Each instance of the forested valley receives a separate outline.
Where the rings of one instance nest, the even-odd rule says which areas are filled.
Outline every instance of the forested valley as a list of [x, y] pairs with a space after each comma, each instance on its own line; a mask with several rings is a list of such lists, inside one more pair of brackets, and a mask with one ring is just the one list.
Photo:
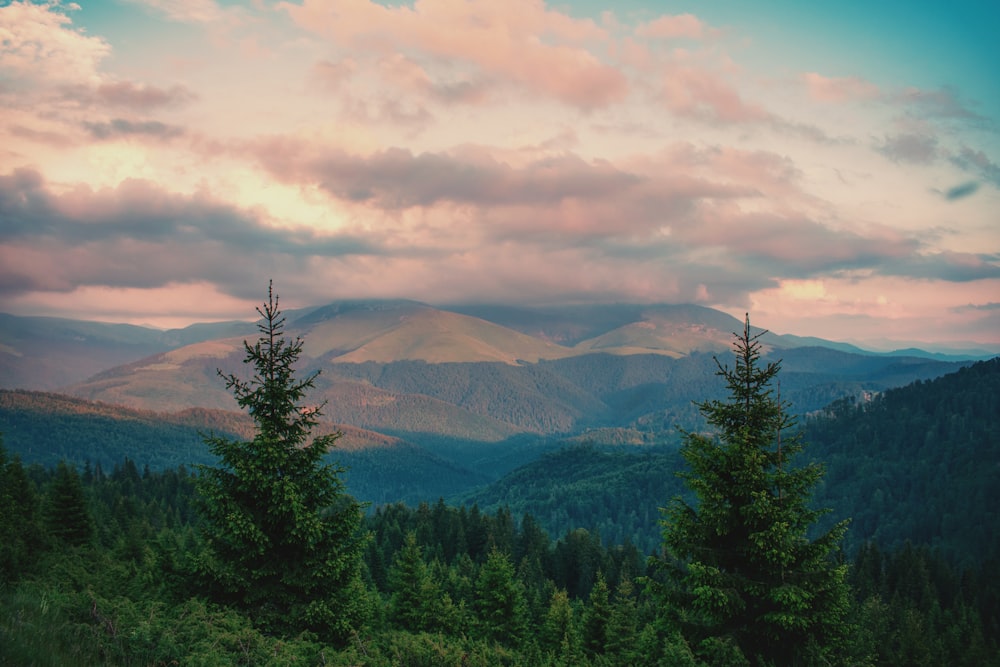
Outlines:
[[[229, 387], [257, 421], [258, 433], [249, 441], [207, 438], [220, 465], [154, 468], [128, 458], [113, 466], [27, 465], [0, 445], [0, 665], [820, 665], [1000, 665], [1000, 593], [997, 506], [1000, 393], [1000, 360], [982, 362], [940, 379], [894, 390], [865, 403], [843, 401], [806, 420], [772, 444], [791, 423], [767, 388], [780, 366], [760, 364], [748, 326], [733, 369], [726, 368], [734, 400], [698, 404], [722, 436], [688, 432], [681, 450], [629, 454], [620, 449], [582, 447], [561, 451], [512, 474], [480, 496], [431, 503], [360, 506], [339, 481], [344, 469], [322, 462], [323, 448], [303, 445], [316, 413], [297, 409], [313, 378], [295, 380], [290, 373], [300, 341], [282, 341], [275, 300], [261, 312], [272, 328], [246, 354], [264, 373], [261, 387], [230, 376]], [[732, 498], [751, 498], [738, 508]]]
[[[372, 536], [364, 550], [365, 590], [371, 620], [343, 645], [328, 646], [309, 633], [281, 636], [256, 627], [248, 616], [207, 598], [196, 582], [197, 560], [204, 547], [194, 506], [194, 474], [182, 468], [150, 473], [129, 460], [111, 470], [25, 467], [10, 458], [4, 462], [2, 529], [0, 548], [3, 581], [0, 626], [0, 665], [586, 665], [698, 664], [660, 635], [656, 604], [636, 580], [647, 573], [646, 556], [632, 545], [605, 544], [596, 534], [580, 528], [551, 539], [532, 516], [436, 504], [382, 506], [365, 520], [364, 529]], [[1000, 665], [1000, 588], [996, 558], [960, 567], [929, 547], [909, 544], [890, 552], [871, 542], [860, 549], [850, 568], [852, 642], [857, 664], [900, 665]]]

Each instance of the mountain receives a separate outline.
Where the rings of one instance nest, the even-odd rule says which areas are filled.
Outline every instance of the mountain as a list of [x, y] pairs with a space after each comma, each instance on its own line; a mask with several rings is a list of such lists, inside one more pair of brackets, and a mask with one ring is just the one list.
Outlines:
[[[715, 354], [723, 359], [740, 321], [720, 312], [696, 306], [586, 306], [544, 310], [480, 307], [476, 312], [495, 321], [410, 301], [345, 301], [289, 314], [286, 334], [303, 338], [302, 372], [322, 371], [310, 400], [327, 403], [328, 419], [433, 447], [445, 442], [499, 443], [524, 434], [568, 436], [586, 430], [623, 428], [672, 434], [674, 427], [697, 428], [699, 418], [691, 400], [718, 397], [724, 389], [716, 375]], [[110, 368], [64, 390], [73, 396], [140, 409], [171, 412], [195, 407], [230, 411], [236, 407], [217, 372], [243, 374], [243, 337], [226, 337], [200, 341]], [[782, 394], [799, 414], [819, 410], [840, 397], [881, 391], [917, 379], [929, 379], [958, 368], [961, 362], [867, 355], [821, 347], [803, 347], [804, 340], [765, 334], [765, 351], [785, 360], [786, 376]]]
[[[596, 443], [630, 442], [676, 444], [677, 428], [700, 428], [700, 417], [692, 401], [722, 397], [725, 390], [718, 378], [715, 356], [726, 363], [732, 333], [743, 324], [729, 315], [699, 306], [648, 305], [566, 306], [545, 309], [486, 306], [439, 308], [407, 300], [352, 300], [286, 312], [286, 334], [304, 340], [300, 372], [321, 371], [309, 400], [324, 405], [326, 419], [411, 444], [425, 452], [492, 479], [551, 448], [550, 443], [581, 437]], [[244, 375], [244, 339], [256, 337], [253, 322], [201, 325], [165, 332], [134, 327], [15, 317], [4, 331], [0, 359], [20, 364], [16, 379], [39, 376], [42, 387], [52, 383], [51, 368], [61, 362], [73, 373], [130, 355], [130, 360], [101, 368], [87, 378], [60, 387], [60, 392], [77, 398], [161, 414], [232, 412], [238, 408], [218, 372]], [[927, 380], [955, 370], [968, 362], [865, 354], [840, 346], [806, 345], [816, 340], [769, 334], [763, 337], [766, 354], [785, 360], [780, 397], [800, 416], [819, 411], [839, 398], [868, 396], [920, 379]]]
[[[167, 413], [133, 409], [45, 392], [0, 390], [0, 427], [5, 447], [28, 463], [54, 467], [61, 459], [79, 467], [100, 465], [107, 472], [127, 459], [155, 470], [186, 465], [213, 464], [214, 460], [204, 442], [204, 434], [213, 433], [236, 438], [250, 438], [253, 430], [252, 420], [243, 413], [199, 408]], [[426, 501], [461, 492], [489, 481], [489, 477], [474, 473], [404, 440], [350, 426], [321, 421], [313, 431], [313, 436], [339, 431], [343, 433], [327, 458], [346, 467], [345, 480], [351, 493], [362, 500], [377, 503]]]
[[316, 359], [345, 363], [378, 362], [384, 363], [403, 360], [422, 360], [430, 363], [493, 362], [516, 364], [523, 360], [531, 362], [570, 355], [572, 352], [554, 344], [481, 319], [438, 309], [417, 302], [405, 301], [355, 301], [337, 303], [313, 310], [293, 320], [290, 325], [307, 341], [304, 353]]
[[[822, 461], [828, 471], [816, 491], [816, 505], [833, 509], [826, 520], [853, 519], [844, 545], [851, 555], [870, 539], [889, 550], [900, 549], [907, 542], [933, 548], [956, 564], [976, 563], [1000, 555], [1000, 519], [995, 510], [1000, 503], [996, 461], [1000, 460], [1000, 357], [966, 367], [929, 381], [919, 381], [887, 391], [867, 401], [843, 400], [802, 423], [801, 430], [806, 447], [798, 462]], [[515, 516], [530, 512], [553, 536], [577, 527], [597, 532], [612, 545], [628, 540], [647, 552], [657, 548], [661, 540], [657, 526], [658, 510], [674, 496], [686, 492], [675, 473], [683, 463], [675, 447], [602, 447], [579, 445], [561, 448], [507, 474], [502, 479], [457, 499], [488, 512], [507, 506]]]
[[50, 390], [80, 382], [104, 370], [174, 348], [227, 336], [250, 336], [256, 328], [250, 322], [229, 322], [192, 325], [186, 328], [164, 331], [124, 324], [113, 324], [46, 317], [21, 317], [0, 313], [0, 388]]

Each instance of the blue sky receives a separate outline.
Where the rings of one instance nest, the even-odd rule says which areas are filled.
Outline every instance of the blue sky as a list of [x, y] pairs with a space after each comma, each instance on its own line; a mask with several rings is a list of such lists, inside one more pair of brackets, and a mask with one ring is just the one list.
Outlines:
[[425, 0], [406, 4], [351, 0], [114, 0], [39, 3], [7, 0], [0, 10], [0, 311], [174, 326], [250, 315], [270, 277], [291, 307], [346, 298], [410, 298], [433, 303], [691, 302], [751, 316], [774, 331], [876, 344], [893, 341], [1000, 346], [1000, 92], [996, 74], [998, 3], [600, 2]]

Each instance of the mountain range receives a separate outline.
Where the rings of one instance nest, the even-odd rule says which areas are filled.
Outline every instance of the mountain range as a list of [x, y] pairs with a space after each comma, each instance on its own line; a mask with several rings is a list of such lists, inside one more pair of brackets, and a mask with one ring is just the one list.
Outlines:
[[[437, 308], [411, 300], [346, 301], [286, 312], [286, 334], [303, 338], [302, 372], [321, 371], [309, 400], [323, 405], [324, 427], [345, 431], [338, 456], [371, 459], [352, 473], [357, 480], [381, 468], [411, 465], [462, 485], [497, 476], [568, 442], [641, 445], [677, 443], [677, 427], [693, 429], [702, 425], [694, 401], [722, 397], [726, 391], [716, 373], [716, 359], [725, 364], [734, 334], [744, 323], [720, 311], [693, 305], [587, 305], [544, 308], [478, 305]], [[199, 430], [246, 433], [249, 426], [217, 372], [245, 373], [243, 342], [257, 338], [253, 321], [201, 324], [167, 332], [127, 325], [0, 315], [0, 388], [54, 393], [62, 398], [123, 409], [115, 419], [134, 420], [133, 411], [186, 430], [181, 450], [196, 452]], [[781, 397], [797, 415], [819, 411], [838, 398], [869, 396], [913, 381], [934, 378], [971, 363], [972, 359], [944, 359], [918, 351], [905, 355], [870, 353], [844, 343], [768, 333], [761, 337], [767, 359], [782, 359]], [[24, 395], [7, 392], [8, 415], [24, 414]], [[390, 498], [395, 491], [371, 489], [376, 496]], [[71, 456], [72, 444], [51, 444]], [[20, 436], [7, 432], [8, 443]]]

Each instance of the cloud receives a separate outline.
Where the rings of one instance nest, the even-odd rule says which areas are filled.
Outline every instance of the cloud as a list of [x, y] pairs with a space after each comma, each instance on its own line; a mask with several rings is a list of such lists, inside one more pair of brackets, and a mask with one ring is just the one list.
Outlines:
[[881, 95], [878, 86], [859, 77], [826, 77], [815, 72], [807, 72], [800, 75], [811, 98], [816, 101], [826, 103], [841, 103], [872, 99]]
[[518, 0], [502, 3], [487, 3], [468, 0], [419, 0], [412, 6], [384, 6], [368, 0], [348, 0], [334, 5], [316, 0], [305, 0], [301, 5], [281, 3], [277, 6], [288, 13], [301, 28], [361, 51], [388, 53], [413, 52], [448, 63], [458, 62], [477, 67], [482, 75], [522, 87], [533, 93], [540, 93], [584, 109], [596, 109], [623, 100], [627, 92], [627, 80], [621, 72], [600, 60], [581, 44], [608, 40], [607, 32], [591, 20], [574, 18], [546, 8], [542, 0]]
[[176, 85], [169, 88], [161, 88], [150, 85], [142, 85], [129, 81], [117, 81], [99, 84], [95, 91], [95, 96], [100, 103], [112, 106], [122, 107], [142, 111], [179, 105], [192, 101], [197, 97], [190, 89], [184, 86]]
[[938, 141], [935, 137], [925, 134], [905, 133], [885, 137], [884, 140], [874, 146], [875, 150], [896, 163], [929, 164], [935, 161], [939, 157]]
[[189, 23], [209, 23], [217, 21], [225, 15], [221, 7], [213, 0], [128, 0], [134, 4], [146, 6], [169, 19], [175, 21]]
[[890, 276], [895, 275], [928, 280], [940, 280], [956, 283], [961, 283], [1000, 278], [1000, 255], [984, 253], [980, 254], [946, 251], [940, 251], [931, 253], [910, 255], [881, 263], [878, 270], [880, 274]]
[[977, 173], [985, 180], [997, 187], [1000, 187], [1000, 165], [990, 159], [984, 152], [963, 146], [956, 155], [952, 155], [949, 159], [954, 164], [965, 171], [971, 171]]
[[955, 186], [947, 190], [944, 194], [945, 198], [950, 201], [953, 201], [964, 198], [973, 194], [979, 189], [979, 183], [974, 181], [971, 181]]
[[140, 121], [135, 121], [119, 118], [104, 122], [85, 122], [84, 126], [95, 139], [106, 140], [136, 135], [164, 139], [171, 139], [185, 134], [183, 128], [152, 120]]
[[535, 160], [519, 168], [499, 162], [485, 150], [469, 147], [451, 152], [413, 154], [409, 149], [389, 148], [364, 157], [339, 150], [312, 151], [302, 145], [274, 140], [258, 145], [254, 150], [263, 165], [277, 177], [313, 183], [337, 198], [357, 202], [367, 202], [384, 209], [400, 209], [417, 206], [426, 207], [441, 202], [487, 206], [511, 206], [519, 204], [549, 204], [568, 198], [593, 199], [618, 195], [638, 181], [637, 176], [623, 172], [604, 162], [587, 162], [570, 154]]
[[146, 287], [205, 279], [220, 282], [232, 290], [247, 276], [246, 264], [300, 265], [312, 258], [334, 258], [355, 254], [379, 254], [379, 245], [350, 235], [322, 234], [306, 228], [276, 228], [250, 213], [201, 195], [186, 197], [170, 193], [152, 183], [132, 179], [112, 189], [96, 190], [81, 186], [59, 195], [52, 192], [39, 172], [23, 169], [0, 176], [0, 217], [6, 222], [0, 229], [0, 263], [5, 266], [0, 292], [17, 293], [30, 286], [34, 289], [64, 291], [83, 285]]
[[66, 5], [56, 2], [42, 4], [23, 1], [0, 7], [0, 69], [3, 73], [4, 84], [0, 91], [17, 93], [42, 86], [97, 83], [99, 65], [111, 51], [110, 45], [102, 38], [88, 36], [80, 29], [71, 28], [72, 19], [65, 13], [79, 8], [73, 4]]
[[666, 106], [674, 113], [681, 116], [695, 118], [711, 122], [736, 123], [772, 121], [774, 117], [760, 106], [745, 102], [737, 90], [717, 75], [705, 69], [682, 64], [667, 65], [663, 79], [661, 92]]
[[338, 92], [341, 88], [357, 71], [357, 64], [351, 57], [335, 62], [323, 60], [314, 64], [312, 69], [311, 78], [319, 87], [331, 92]]
[[682, 14], [680, 15], [664, 15], [636, 27], [635, 32], [639, 36], [648, 38], [669, 40], [681, 38], [694, 39], [700, 39], [713, 32], [703, 21], [691, 14]]
[[907, 108], [913, 115], [923, 118], [963, 121], [975, 126], [990, 126], [992, 121], [969, 108], [960, 100], [957, 91], [949, 87], [944, 87], [934, 90], [928, 90], [911, 87], [890, 96], [889, 100]]

